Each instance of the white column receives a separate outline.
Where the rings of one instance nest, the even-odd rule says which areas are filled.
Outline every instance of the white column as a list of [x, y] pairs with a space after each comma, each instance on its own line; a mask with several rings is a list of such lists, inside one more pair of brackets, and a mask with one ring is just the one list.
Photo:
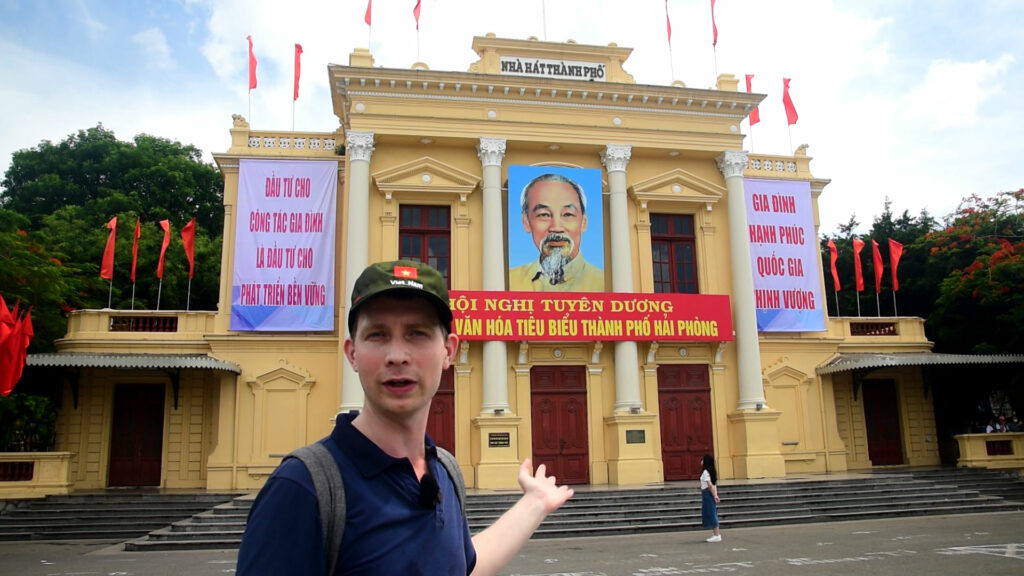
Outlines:
[[[627, 192], [626, 187], [626, 168], [631, 156], [631, 146], [625, 145], [608, 144], [601, 154], [601, 160], [608, 174], [609, 188], [609, 231], [611, 239], [612, 292], [625, 293], [634, 291], [633, 280]], [[636, 341], [617, 341], [614, 346], [616, 395], [614, 408], [616, 412], [628, 411], [643, 408], [640, 396], [638, 353]]]
[[[477, 150], [483, 169], [483, 217], [482, 230], [487, 231], [501, 231], [504, 226], [504, 212], [501, 193], [501, 168], [506, 149], [506, 139], [481, 137]], [[483, 391], [481, 414], [496, 414], [508, 411], [508, 368], [506, 343], [502, 341], [484, 341], [483, 346]], [[483, 236], [483, 289], [490, 291], [505, 291], [504, 281], [506, 268], [503, 237], [501, 233], [485, 232]]]
[[725, 179], [727, 194], [727, 204], [729, 225], [730, 261], [732, 272], [732, 302], [737, 354], [737, 365], [739, 385], [739, 395], [738, 410], [755, 410], [759, 404], [766, 407], [762, 381], [753, 281], [751, 266], [743, 173], [747, 163], [747, 153], [740, 151], [726, 151], [715, 160]]
[[[346, 313], [342, 320], [344, 339], [350, 337], [347, 322], [347, 315], [352, 291], [356, 280], [368, 264], [369, 191], [370, 185], [369, 163], [373, 152], [374, 133], [349, 131], [346, 134], [346, 154], [349, 158], [347, 219], [346, 256], [344, 306]], [[358, 376], [342, 353], [339, 357], [343, 374], [341, 404], [338, 412], [344, 412], [362, 409], [364, 396]]]

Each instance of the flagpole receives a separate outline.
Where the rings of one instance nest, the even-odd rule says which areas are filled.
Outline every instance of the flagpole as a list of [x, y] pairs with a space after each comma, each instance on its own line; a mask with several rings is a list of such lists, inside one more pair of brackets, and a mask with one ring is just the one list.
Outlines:
[[134, 310], [134, 304], [135, 294], [136, 284], [134, 281], [133, 284], [132, 298], [131, 305], [131, 310]]
[[859, 300], [859, 289], [856, 294], [857, 310], [857, 317], [861, 317], [861, 312]]
[[876, 292], [876, 299], [877, 317], [880, 317], [880, 299], [879, 294], [880, 293]]
[[186, 311], [190, 311], [190, 300], [191, 286], [192, 278], [189, 278], [188, 285], [187, 297], [186, 306]]
[[112, 308], [112, 278], [109, 283], [108, 298], [108, 308]]
[[840, 317], [841, 315], [839, 307], [838, 292], [836, 289], [834, 292], [836, 307], [837, 317]]
[[791, 127], [791, 123], [787, 128], [788, 139], [790, 154], [793, 154], [794, 150], [792, 146]]
[[546, 28], [546, 5], [545, 0], [542, 0], [542, 13], [543, 35], [544, 41], [547, 41]]
[[158, 286], [158, 297], [157, 306], [156, 310], [159, 311], [160, 309], [160, 302], [162, 291], [162, 278], [160, 278]]
[[894, 314], [894, 316], [898, 317], [898, 313], [896, 295], [895, 289], [892, 294], [893, 294]]
[[714, 71], [714, 78], [713, 87], [717, 89], [717, 80], [718, 76], [717, 61], [717, 47], [713, 45], [713, 49]]

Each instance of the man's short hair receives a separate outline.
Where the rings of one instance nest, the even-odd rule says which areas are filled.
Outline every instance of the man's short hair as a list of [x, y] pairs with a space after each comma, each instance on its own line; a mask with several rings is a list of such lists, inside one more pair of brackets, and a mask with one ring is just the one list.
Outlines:
[[543, 182], [557, 182], [566, 184], [572, 187], [577, 194], [580, 202], [581, 210], [582, 214], [586, 215], [586, 197], [581, 187], [574, 181], [562, 175], [554, 173], [546, 173], [534, 178], [523, 187], [521, 194], [521, 207], [523, 215], [528, 215], [529, 208], [528, 205], [528, 192], [535, 184]]

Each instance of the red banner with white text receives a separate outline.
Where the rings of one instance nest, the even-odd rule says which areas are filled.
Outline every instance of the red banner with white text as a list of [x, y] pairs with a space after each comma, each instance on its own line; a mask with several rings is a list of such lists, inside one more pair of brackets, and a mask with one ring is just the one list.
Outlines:
[[729, 296], [722, 295], [567, 292], [512, 292], [451, 290], [450, 302], [453, 313], [453, 330], [462, 340], [545, 341], [732, 341], [733, 337]]

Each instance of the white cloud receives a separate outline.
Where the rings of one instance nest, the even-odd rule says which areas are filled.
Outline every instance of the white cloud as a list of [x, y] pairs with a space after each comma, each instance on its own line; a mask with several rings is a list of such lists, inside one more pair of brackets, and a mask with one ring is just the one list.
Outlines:
[[[1012, 105], [1024, 82], [1014, 63], [1021, 58], [1014, 14], [1005, 11], [983, 23], [989, 35], [969, 48], [945, 41], [949, 15], [926, 7], [910, 11], [882, 3], [866, 4], [825, 0], [732, 0], [715, 5], [720, 41], [712, 51], [709, 2], [668, 0], [674, 36], [670, 53], [665, 31], [664, 1], [577, 0], [502, 2], [495, 0], [424, 0], [419, 33], [415, 31], [411, 0], [375, 0], [372, 35], [363, 20], [367, 0], [306, 0], [290, 3], [243, 0], [183, 0], [160, 14], [172, 20], [128, 22], [126, 26], [150, 30], [135, 37], [162, 63], [172, 56], [177, 63], [170, 74], [153, 74], [126, 65], [110, 76], [73, 55], [61, 57], [59, 38], [33, 51], [8, 38], [0, 39], [0, 77], [19, 79], [0, 85], [0, 166], [7, 166], [12, 149], [32, 146], [45, 138], [55, 140], [101, 121], [125, 140], [142, 131], [196, 145], [208, 154], [228, 148], [231, 113], [243, 113], [257, 130], [290, 130], [296, 130], [328, 132], [337, 129], [326, 72], [329, 63], [347, 64], [352, 49], [369, 45], [377, 66], [406, 69], [419, 59], [433, 70], [465, 71], [478, 57], [471, 48], [473, 36], [493, 32], [499, 37], [603, 45], [611, 43], [634, 50], [624, 67], [641, 84], [667, 85], [676, 78], [695, 88], [712, 87], [717, 72], [734, 74], [742, 82], [744, 74], [755, 74], [754, 91], [767, 95], [760, 108], [761, 124], [742, 128], [757, 153], [786, 154], [801, 143], [809, 143], [814, 176], [832, 180], [819, 201], [822, 231], [830, 234], [854, 212], [865, 229], [890, 196], [894, 211], [929, 209], [936, 217], [949, 213], [966, 193], [990, 194], [1021, 185], [1016, 167], [1024, 147], [1008, 128], [1024, 123], [1024, 111]], [[80, 0], [66, 17], [79, 22], [83, 39], [100, 32], [107, 45], [132, 34], [116, 28], [112, 10]], [[791, 92], [801, 120], [787, 127], [781, 101], [782, 77], [792, 78]], [[257, 90], [247, 91], [247, 35], [252, 35], [259, 64]], [[303, 44], [300, 100], [292, 103], [293, 44]], [[933, 34], [907, 35], [911, 23]]]
[[981, 104], [999, 94], [1003, 89], [1003, 79], [1014, 59], [1012, 55], [1004, 54], [992, 63], [985, 60], [974, 62], [956, 62], [944, 59], [931, 62], [922, 85], [908, 94], [904, 100], [903, 106], [906, 113], [932, 129], [940, 129], [968, 125], [974, 122]]
[[164, 33], [159, 28], [151, 27], [132, 35], [132, 41], [147, 57], [148, 65], [158, 69], [169, 69], [174, 67], [174, 61]]

